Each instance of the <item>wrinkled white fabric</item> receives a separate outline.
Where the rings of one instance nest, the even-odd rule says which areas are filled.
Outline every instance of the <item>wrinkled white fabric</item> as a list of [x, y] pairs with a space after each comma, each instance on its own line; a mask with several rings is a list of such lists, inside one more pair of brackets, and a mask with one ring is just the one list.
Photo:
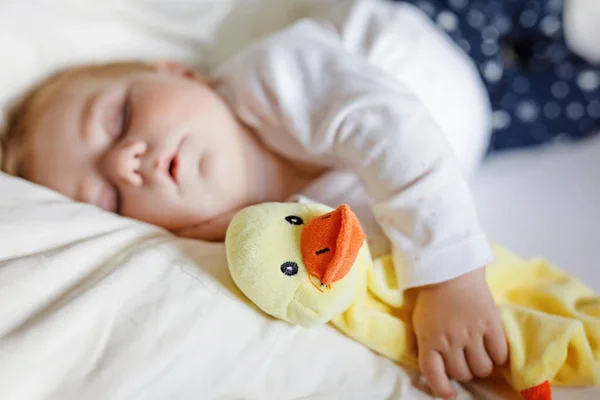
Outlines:
[[[356, 399], [428, 399], [432, 398], [414, 386], [410, 375], [388, 360], [377, 355], [328, 326], [307, 330], [274, 320], [246, 303], [230, 278], [223, 245], [180, 239], [149, 225], [107, 213], [91, 205], [75, 203], [47, 189], [0, 173], [0, 398], [14, 400], [59, 400], [267, 399], [333, 398]], [[464, 399], [471, 398], [463, 391]]]
[[[266, 145], [288, 158], [329, 168], [350, 170], [358, 176], [372, 202], [372, 212], [391, 243], [400, 279], [408, 288], [445, 281], [486, 265], [492, 259], [490, 247], [480, 225], [464, 172], [481, 154], [488, 130], [485, 122], [488, 109], [478, 76], [462, 53], [431, 24], [419, 10], [409, 5], [365, 0], [344, 2], [316, 19], [305, 19], [248, 47], [233, 57], [216, 72], [218, 88], [242, 121], [253, 129]], [[463, 147], [463, 141], [478, 143], [474, 148]], [[448, 109], [452, 110], [454, 121], [446, 117]], [[451, 72], [447, 72], [439, 65], [446, 65]], [[472, 136], [463, 140], [466, 131]]]

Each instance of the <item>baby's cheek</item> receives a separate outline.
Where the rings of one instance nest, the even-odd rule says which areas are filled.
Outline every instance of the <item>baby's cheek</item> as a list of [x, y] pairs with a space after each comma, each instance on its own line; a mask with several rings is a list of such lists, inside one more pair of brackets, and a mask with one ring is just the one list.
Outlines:
[[171, 201], [160, 196], [147, 193], [146, 194], [134, 195], [131, 194], [122, 196], [121, 201], [121, 215], [130, 218], [155, 225], [167, 229], [172, 229], [181, 225], [181, 221], [185, 219], [180, 214], [180, 213]]

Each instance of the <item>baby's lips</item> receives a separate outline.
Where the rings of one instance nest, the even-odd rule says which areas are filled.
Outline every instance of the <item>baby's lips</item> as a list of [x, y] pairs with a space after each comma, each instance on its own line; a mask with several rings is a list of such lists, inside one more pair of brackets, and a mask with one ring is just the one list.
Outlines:
[[312, 220], [303, 228], [301, 239], [301, 249], [304, 263], [309, 273], [318, 278], [323, 285], [328, 285], [345, 277], [353, 266], [366, 237], [357, 218], [348, 205], [342, 205], [335, 210]]

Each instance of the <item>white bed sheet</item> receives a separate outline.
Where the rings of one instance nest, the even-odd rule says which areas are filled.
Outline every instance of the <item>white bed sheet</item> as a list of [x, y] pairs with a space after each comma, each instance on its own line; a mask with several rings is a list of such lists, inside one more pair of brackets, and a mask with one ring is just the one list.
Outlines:
[[517, 151], [489, 158], [472, 183], [482, 222], [491, 239], [506, 245], [524, 257], [542, 256], [571, 273], [600, 293], [600, 137], [595, 137], [577, 144], [557, 143], [541, 149]]
[[426, 399], [431, 398], [413, 386], [409, 375], [386, 359], [376, 355], [327, 326], [312, 330], [305, 330], [267, 317], [243, 301], [229, 276], [222, 245], [179, 239], [151, 226], [111, 215], [89, 205], [75, 204], [48, 190], [0, 173], [0, 386], [3, 399], [212, 399], [216, 398], [271, 399], [327, 398], [362, 399]]

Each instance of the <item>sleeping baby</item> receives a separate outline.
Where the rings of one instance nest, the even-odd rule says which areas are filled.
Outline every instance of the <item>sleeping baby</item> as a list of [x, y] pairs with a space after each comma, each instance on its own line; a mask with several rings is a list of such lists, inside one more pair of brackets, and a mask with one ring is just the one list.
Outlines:
[[22, 98], [9, 116], [7, 133], [3, 141], [3, 170], [52, 189], [76, 201], [92, 204], [110, 212], [160, 226], [182, 237], [221, 242], [232, 216], [243, 207], [264, 202], [310, 199], [335, 206], [342, 201], [363, 212], [363, 222], [371, 240], [383, 235], [392, 251], [400, 280], [418, 294], [413, 316], [421, 370], [436, 394], [451, 399], [456, 393], [449, 379], [465, 381], [489, 375], [493, 366], [505, 363], [508, 350], [497, 310], [485, 281], [484, 268], [492, 259], [492, 251], [479, 222], [466, 178], [484, 152], [488, 141], [488, 105], [483, 84], [467, 56], [414, 6], [373, 1], [344, 1], [315, 18], [304, 19], [240, 51], [209, 76], [172, 60], [152, 63], [130, 62], [80, 66], [55, 73]]

